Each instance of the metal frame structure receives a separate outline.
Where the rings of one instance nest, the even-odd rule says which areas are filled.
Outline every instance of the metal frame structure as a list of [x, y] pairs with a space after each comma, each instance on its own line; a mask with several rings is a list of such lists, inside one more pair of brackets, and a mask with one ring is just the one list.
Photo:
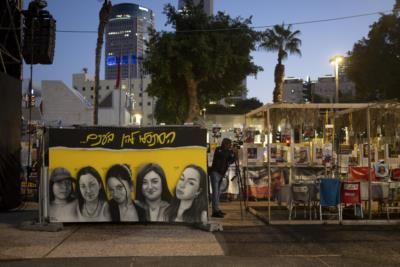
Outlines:
[[[256, 109], [250, 112], [245, 115], [245, 121], [247, 126], [251, 125], [254, 119], [264, 120], [264, 133], [268, 136], [272, 133], [271, 118], [271, 110], [279, 109], [312, 110], [330, 110], [330, 118], [334, 124], [336, 119], [337, 119], [344, 115], [359, 111], [365, 111], [366, 117], [366, 121], [368, 148], [368, 169], [371, 169], [371, 152], [370, 150], [372, 141], [371, 132], [371, 110], [378, 109], [387, 109], [395, 112], [400, 113], [400, 102], [393, 101], [389, 102], [356, 103], [306, 103], [302, 104], [292, 103], [285, 103], [267, 104]], [[368, 171], [369, 197], [369, 202], [368, 209], [369, 219], [372, 219], [372, 214], [371, 210], [372, 202], [372, 192], [371, 175]], [[268, 153], [267, 163], [268, 169], [268, 182], [271, 186], [271, 174], [270, 153]], [[271, 204], [269, 199], [268, 202], [268, 222], [271, 222]], [[269, 195], [271, 195], [271, 188], [269, 185]], [[267, 138], [267, 145], [269, 145], [269, 138]]]

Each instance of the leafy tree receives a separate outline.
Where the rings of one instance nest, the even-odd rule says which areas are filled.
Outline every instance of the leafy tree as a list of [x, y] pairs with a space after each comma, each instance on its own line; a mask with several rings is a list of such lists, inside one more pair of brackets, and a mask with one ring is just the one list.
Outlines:
[[382, 15], [378, 21], [371, 25], [367, 38], [363, 38], [354, 45], [353, 50], [348, 52], [349, 58], [349, 64], [346, 71], [350, 79], [355, 83], [357, 98], [365, 101], [400, 98], [400, 74], [400, 17], [396, 8], [400, 5], [400, 1], [397, 0], [392, 14]]
[[263, 105], [262, 101], [261, 103], [257, 98], [249, 98], [251, 99], [246, 99], [236, 102], [235, 107], [235, 108], [237, 111], [237, 113], [242, 114], [249, 112]]
[[105, 27], [108, 22], [109, 17], [111, 13], [112, 5], [111, 0], [104, 0], [103, 4], [99, 12], [99, 23], [98, 28], [96, 48], [95, 57], [95, 70], [94, 93], [94, 106], [93, 121], [94, 125], [98, 125], [98, 107], [99, 103], [98, 102], [99, 86], [100, 65], [104, 34]]
[[189, 0], [184, 11], [177, 11], [172, 5], [168, 4], [163, 8], [167, 18], [167, 25], [171, 25], [175, 32], [157, 32], [151, 29], [147, 55], [144, 61], [144, 66], [153, 79], [147, 90], [150, 95], [158, 98], [155, 111], [155, 115], [158, 121], [163, 121], [171, 123], [192, 122], [200, 115], [200, 107], [205, 107], [210, 100], [217, 100], [228, 95], [228, 93], [239, 94], [243, 91], [242, 80], [249, 74], [256, 74], [261, 68], [253, 64], [250, 52], [254, 50], [258, 34], [250, 28], [251, 20], [238, 18], [234, 19], [221, 12], [214, 16], [208, 17], [199, 6], [196, 6]]
[[212, 114], [244, 114], [259, 107], [263, 105], [262, 101], [261, 103], [257, 98], [249, 98], [251, 99], [247, 99], [236, 101], [235, 105], [231, 107], [226, 107], [222, 105], [217, 104], [215, 105], [208, 105], [206, 109], [207, 109], [207, 113]]
[[263, 32], [262, 37], [262, 41], [260, 45], [261, 48], [267, 50], [267, 51], [278, 52], [278, 62], [275, 68], [274, 74], [275, 86], [273, 93], [273, 102], [282, 102], [283, 87], [285, 72], [285, 67], [281, 62], [288, 57], [288, 54], [296, 54], [301, 56], [300, 45], [301, 47], [301, 40], [297, 37], [301, 34], [299, 30], [293, 31], [292, 32], [291, 25], [286, 26], [282, 23], [282, 25], [276, 25], [271, 29], [267, 29]]

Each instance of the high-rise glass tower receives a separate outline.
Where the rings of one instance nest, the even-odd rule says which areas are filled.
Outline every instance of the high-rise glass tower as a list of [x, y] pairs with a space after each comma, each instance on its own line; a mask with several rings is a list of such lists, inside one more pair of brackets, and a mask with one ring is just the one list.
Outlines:
[[[209, 16], [213, 15], [214, 1], [214, 0], [192, 0], [195, 5], [198, 5], [203, 1], [204, 4], [203, 7], [204, 12]], [[178, 9], [182, 9], [184, 8], [185, 0], [179, 0], [178, 5]]]
[[105, 51], [105, 80], [117, 79], [119, 73], [121, 79], [132, 79], [140, 77], [142, 68], [142, 61], [146, 48], [145, 41], [149, 39], [148, 28], [154, 26], [154, 13], [149, 9], [136, 4], [126, 3], [113, 5], [111, 15], [105, 31], [106, 32]]

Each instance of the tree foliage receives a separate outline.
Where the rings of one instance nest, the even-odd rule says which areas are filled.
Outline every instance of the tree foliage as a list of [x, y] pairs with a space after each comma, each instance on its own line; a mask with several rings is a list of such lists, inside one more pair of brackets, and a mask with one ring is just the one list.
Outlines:
[[284, 24], [281, 25], [276, 25], [271, 29], [266, 29], [262, 35], [262, 41], [259, 47], [267, 51], [278, 52], [277, 64], [276, 64], [274, 73], [275, 87], [273, 93], [273, 102], [282, 102], [283, 88], [284, 79], [285, 73], [285, 67], [281, 62], [288, 57], [288, 54], [296, 54], [301, 56], [300, 45], [301, 47], [301, 41], [298, 37], [300, 34], [300, 30], [292, 31], [290, 24], [286, 28]]
[[234, 106], [230, 107], [229, 105], [228, 107], [221, 105], [208, 105], [206, 109], [208, 114], [244, 114], [249, 112], [263, 105], [262, 101], [261, 103], [257, 98], [249, 98], [251, 99], [247, 99], [241, 100], [236, 102]]
[[364, 101], [391, 99], [400, 99], [400, 17], [396, 8], [400, 2], [397, 0], [392, 14], [382, 15], [378, 21], [371, 25], [367, 38], [363, 38], [354, 45], [353, 50], [348, 52], [349, 58], [349, 65], [347, 69], [347, 73], [350, 79], [355, 83], [357, 98]]
[[168, 123], [181, 123], [185, 121], [190, 122], [200, 115], [200, 107], [205, 107], [210, 100], [218, 100], [228, 95], [238, 95], [246, 89], [242, 86], [242, 81], [250, 74], [255, 74], [262, 69], [252, 62], [251, 51], [255, 50], [255, 44], [259, 35], [250, 28], [251, 19], [232, 18], [221, 12], [214, 16], [209, 17], [205, 14], [200, 6], [195, 6], [188, 0], [185, 10], [179, 11], [169, 4], [164, 7], [164, 12], [167, 17], [167, 25], [171, 25], [175, 32], [161, 32], [151, 31], [147, 54], [143, 64], [153, 79], [147, 90], [150, 95], [158, 98], [155, 111], [156, 120]]

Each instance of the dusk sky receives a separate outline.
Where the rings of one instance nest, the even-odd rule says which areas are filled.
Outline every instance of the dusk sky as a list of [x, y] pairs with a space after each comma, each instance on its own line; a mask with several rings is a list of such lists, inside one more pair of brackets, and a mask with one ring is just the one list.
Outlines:
[[[94, 33], [71, 33], [57, 32], [56, 39], [55, 57], [52, 65], [34, 65], [33, 78], [35, 84], [39, 84], [43, 80], [62, 80], [67, 86], [71, 87], [73, 73], [81, 72], [83, 67], [87, 67], [90, 74], [94, 73], [95, 51], [98, 21], [98, 13], [103, 1], [93, 0], [49, 0], [47, 9], [57, 21], [57, 31], [90, 31]], [[293, 23], [323, 20], [377, 12], [388, 13], [393, 7], [395, 0], [337, 0], [333, 1], [311, 0], [214, 0], [214, 11], [224, 11], [232, 17], [240, 16], [244, 18], [252, 16], [253, 25], [258, 30], [265, 30], [267, 26], [284, 23]], [[379, 19], [379, 14], [346, 19], [306, 24], [293, 25], [293, 29], [302, 31], [300, 37], [303, 43], [301, 48], [302, 56], [290, 56], [284, 63], [286, 67], [286, 77], [304, 78], [308, 75], [314, 80], [327, 74], [333, 74], [333, 68], [329, 63], [329, 59], [336, 54], [345, 55], [353, 46], [355, 42], [367, 36], [371, 24]], [[264, 103], [272, 102], [272, 92], [274, 85], [273, 73], [277, 57], [275, 53], [263, 51], [253, 52], [253, 59], [256, 64], [263, 67], [264, 71], [258, 74], [257, 78], [251, 77], [247, 78], [248, 97], [256, 97]], [[119, 1], [113, 0], [112, 4], [123, 3], [137, 3], [154, 11], [156, 22], [156, 30], [170, 30], [165, 26], [166, 16], [162, 13], [165, 4], [170, 3], [176, 6], [179, 0], [153, 0]], [[24, 65], [24, 79], [29, 79], [29, 66]], [[104, 79], [104, 53], [102, 53], [101, 79]], [[29, 1], [25, 1], [25, 6], [29, 5]]]

